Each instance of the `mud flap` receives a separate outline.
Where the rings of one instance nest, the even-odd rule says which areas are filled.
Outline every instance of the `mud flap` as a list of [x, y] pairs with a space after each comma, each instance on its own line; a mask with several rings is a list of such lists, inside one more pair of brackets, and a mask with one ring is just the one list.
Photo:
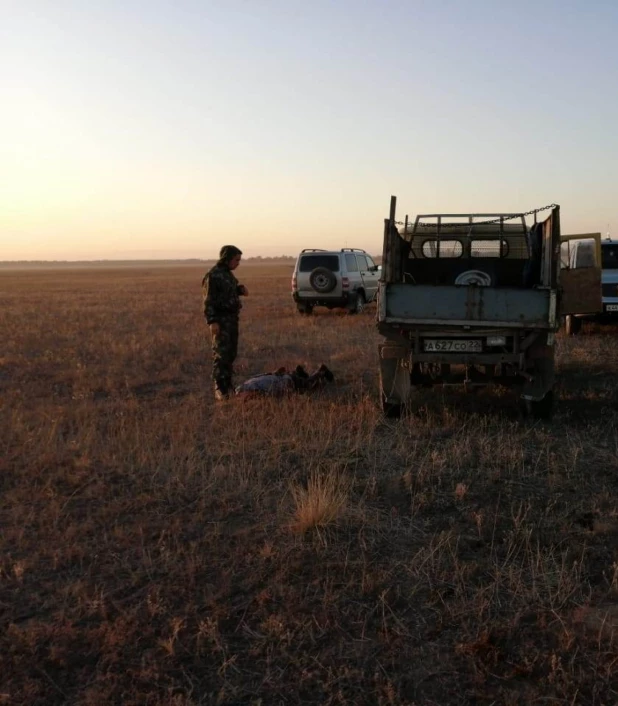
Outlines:
[[411, 391], [411, 386], [408, 351], [405, 347], [389, 344], [381, 344], [379, 348], [380, 360], [380, 379], [381, 393], [383, 404], [405, 405], [409, 399]]

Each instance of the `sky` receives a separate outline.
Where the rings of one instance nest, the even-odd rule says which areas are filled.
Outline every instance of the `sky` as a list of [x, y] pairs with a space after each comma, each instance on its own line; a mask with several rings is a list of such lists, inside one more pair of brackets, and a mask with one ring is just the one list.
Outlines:
[[168, 0], [0, 0], [0, 260], [57, 260], [214, 257], [222, 244], [234, 243], [248, 256], [294, 255], [304, 247], [358, 247], [379, 254], [391, 193], [398, 196], [397, 218], [420, 213], [525, 211], [552, 203], [561, 204], [562, 232], [610, 232], [618, 238], [618, 2], [557, 0]]

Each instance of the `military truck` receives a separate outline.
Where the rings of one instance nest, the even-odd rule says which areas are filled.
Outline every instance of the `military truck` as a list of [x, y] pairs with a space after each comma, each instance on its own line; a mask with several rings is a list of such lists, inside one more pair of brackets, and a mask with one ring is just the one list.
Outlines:
[[[555, 336], [564, 315], [602, 310], [600, 267], [561, 268], [561, 242], [571, 243], [579, 238], [600, 240], [600, 234], [562, 237], [560, 229], [560, 206], [554, 205], [524, 213], [426, 214], [396, 222], [396, 197], [392, 196], [389, 218], [384, 221], [383, 261], [378, 296], [377, 327], [384, 340], [379, 345], [380, 383], [383, 411], [389, 416], [398, 416], [413, 399], [418, 387], [441, 385], [485, 386], [498, 384], [516, 388], [525, 410], [538, 418], [550, 418], [554, 405], [555, 357]], [[550, 212], [542, 221], [540, 216], [545, 211]]]

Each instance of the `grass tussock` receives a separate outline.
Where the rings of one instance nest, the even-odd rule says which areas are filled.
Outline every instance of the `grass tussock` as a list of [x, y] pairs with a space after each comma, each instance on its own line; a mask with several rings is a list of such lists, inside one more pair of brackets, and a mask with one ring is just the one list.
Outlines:
[[377, 345], [373, 305], [359, 316], [317, 310], [313, 317], [298, 316], [289, 293], [291, 267], [253, 267], [237, 272], [251, 292], [242, 313], [238, 378], [284, 366], [328, 364], [337, 383], [311, 396], [215, 404], [210, 381], [209, 341], [201, 314], [200, 271], [191, 267], [5, 272], [0, 277], [2, 347], [0, 367], [0, 702], [21, 705], [307, 704], [350, 705], [618, 704], [618, 367], [617, 328], [586, 325], [578, 338], [558, 337], [557, 412], [551, 424], [521, 418], [513, 393], [502, 391], [418, 390], [409, 416], [398, 422], [384, 419], [378, 406]]
[[296, 531], [303, 533], [313, 528], [318, 528], [334, 523], [342, 517], [346, 510], [349, 494], [349, 483], [337, 475], [320, 473], [312, 471], [305, 485], [301, 484], [292, 485], [291, 491], [294, 507], [292, 522], [292, 528]]

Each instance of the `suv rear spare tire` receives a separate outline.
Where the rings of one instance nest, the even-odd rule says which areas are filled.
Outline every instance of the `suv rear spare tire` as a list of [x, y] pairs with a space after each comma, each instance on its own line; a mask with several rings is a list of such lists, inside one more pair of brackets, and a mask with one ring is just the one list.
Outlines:
[[317, 292], [321, 294], [326, 294], [331, 292], [336, 287], [337, 281], [335, 274], [325, 267], [317, 267], [310, 273], [309, 281], [312, 288]]

